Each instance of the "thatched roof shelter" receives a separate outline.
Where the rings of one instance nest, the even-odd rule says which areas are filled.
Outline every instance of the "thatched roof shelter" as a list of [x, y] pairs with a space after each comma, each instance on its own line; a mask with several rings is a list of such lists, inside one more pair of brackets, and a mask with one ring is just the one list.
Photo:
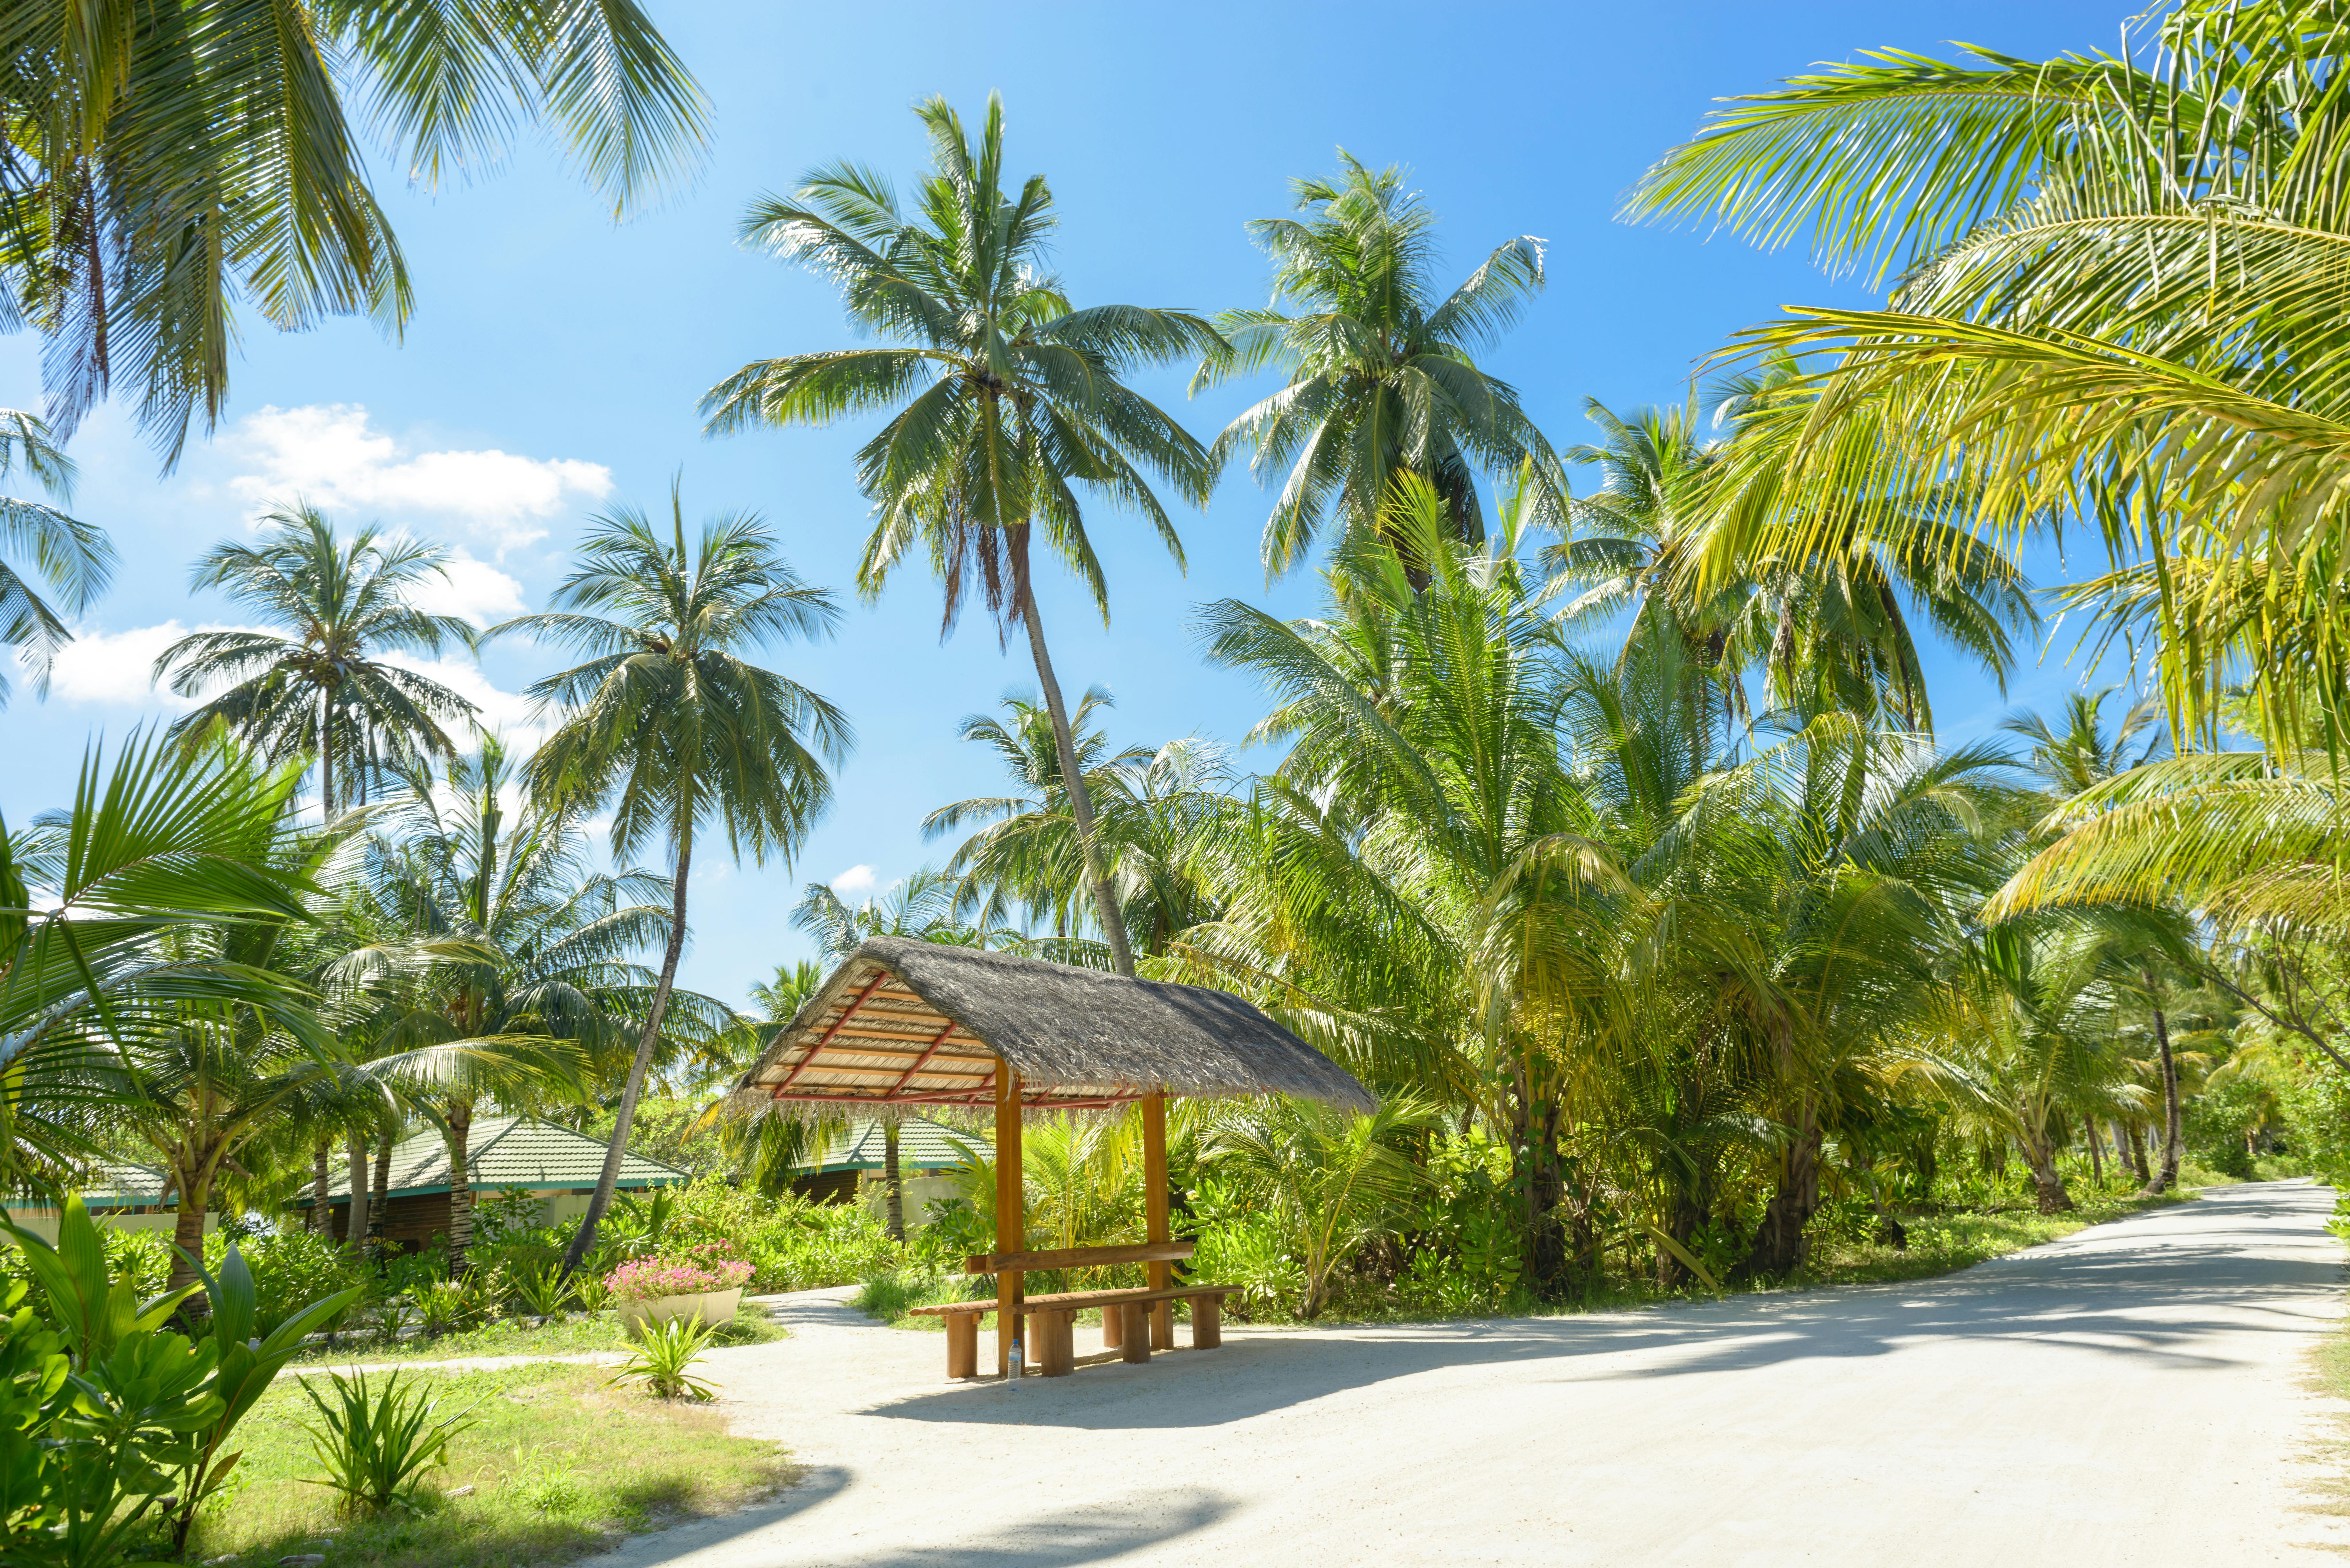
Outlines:
[[1281, 1092], [1364, 1113], [1377, 1101], [1350, 1075], [1238, 996], [1200, 987], [1139, 980], [1039, 960], [903, 938], [870, 938], [837, 968], [737, 1085], [738, 1093], [783, 1106], [983, 1107], [996, 1104], [999, 1058], [1019, 1077], [1019, 1105], [1029, 1110], [1107, 1109], [1155, 1095], [1213, 1097]]

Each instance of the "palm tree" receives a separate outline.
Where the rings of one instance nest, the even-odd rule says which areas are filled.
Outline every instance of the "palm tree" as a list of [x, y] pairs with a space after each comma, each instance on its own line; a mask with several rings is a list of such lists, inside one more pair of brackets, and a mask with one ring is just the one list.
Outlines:
[[[403, 809], [410, 831], [372, 841], [369, 898], [393, 939], [357, 950], [340, 965], [343, 976], [372, 995], [365, 1010], [369, 1075], [390, 1083], [437, 1123], [446, 1141], [452, 1189], [448, 1247], [451, 1272], [463, 1273], [474, 1222], [467, 1165], [470, 1126], [484, 1097], [523, 1098], [547, 1089], [577, 1093], [582, 1075], [636, 1045], [632, 1025], [645, 1015], [655, 977], [629, 955], [666, 944], [671, 916], [669, 879], [641, 869], [595, 873], [583, 862], [583, 836], [571, 821], [531, 802], [509, 824], [504, 798], [516, 771], [502, 742], [486, 736], [480, 753], [459, 759], [443, 782], [426, 772], [411, 776]], [[696, 992], [672, 991], [662, 1033], [708, 1037], [733, 1028], [732, 1010]]]
[[1196, 315], [1120, 305], [1072, 309], [1065, 286], [1042, 264], [1055, 220], [1051, 190], [1041, 174], [1004, 194], [1002, 102], [993, 96], [976, 147], [942, 99], [918, 107], [932, 144], [932, 166], [910, 210], [871, 171], [842, 164], [813, 171], [793, 199], [763, 197], [744, 217], [743, 237], [833, 277], [858, 327], [904, 346], [819, 352], [750, 362], [702, 400], [712, 432], [828, 421], [848, 414], [893, 409], [887, 424], [858, 453], [858, 478], [878, 515], [858, 569], [859, 590], [878, 597], [894, 566], [920, 545], [944, 583], [942, 633], [956, 622], [967, 587], [976, 586], [1002, 639], [1016, 625], [1026, 637], [1060, 749], [1097, 916], [1119, 973], [1134, 971], [1032, 587], [1031, 541], [1035, 526], [1108, 618], [1107, 587], [1087, 528], [1080, 490], [1141, 513], [1180, 565], [1181, 544], [1145, 472], [1202, 496], [1213, 477], [1210, 456], [1174, 420], [1120, 379], [1132, 367], [1222, 351], [1222, 340]]
[[36, 7], [12, 13], [10, 46], [0, 57], [0, 93], [20, 109], [7, 179], [6, 291], [44, 339], [47, 404], [65, 432], [120, 378], [137, 389], [140, 421], [175, 462], [195, 416], [210, 426], [224, 404], [240, 300], [282, 330], [301, 330], [329, 316], [368, 314], [396, 335], [412, 306], [407, 267], [369, 182], [346, 98], [361, 94], [392, 164], [430, 187], [449, 172], [492, 166], [521, 124], [547, 124], [618, 217], [688, 165], [702, 142], [707, 109], [698, 87], [633, 0], [467, 0], [420, 9], [377, 0], [254, 11], [218, 0], [191, 0], [154, 17], [105, 21]]
[[1212, 1123], [1201, 1155], [1206, 1163], [1243, 1171], [1263, 1184], [1273, 1198], [1274, 1218], [1305, 1276], [1302, 1316], [1314, 1319], [1326, 1303], [1334, 1274], [1367, 1243], [1398, 1228], [1425, 1184], [1424, 1173], [1398, 1145], [1428, 1129], [1436, 1118], [1428, 1107], [1408, 1100], [1386, 1100], [1373, 1116], [1356, 1116], [1307, 1102], [1266, 1100], [1219, 1117]]
[[448, 645], [472, 649], [475, 633], [459, 618], [426, 614], [411, 606], [407, 597], [423, 578], [444, 572], [444, 553], [433, 545], [383, 538], [371, 527], [342, 540], [324, 514], [304, 506], [268, 514], [269, 529], [257, 545], [224, 541], [198, 561], [191, 586], [213, 590], [284, 628], [286, 635], [240, 630], [197, 632], [172, 644], [155, 661], [155, 678], [191, 698], [224, 680], [229, 687], [173, 724], [172, 734], [193, 737], [222, 722], [271, 757], [316, 757], [319, 770], [319, 797], [325, 815], [367, 797], [369, 780], [388, 766], [411, 766], [424, 756], [455, 754], [444, 724], [473, 719], [474, 706], [437, 681], [380, 660], [381, 652], [400, 649], [437, 654]]
[[169, 1049], [189, 1015], [255, 1017], [298, 1011], [309, 1002], [304, 988], [272, 970], [244, 964], [219, 949], [219, 933], [252, 924], [271, 931], [307, 918], [307, 889], [279, 851], [285, 805], [297, 783], [290, 770], [263, 766], [242, 749], [221, 743], [189, 751], [133, 734], [109, 762], [95, 748], [85, 756], [71, 805], [25, 833], [0, 832], [0, 1181], [54, 1189], [76, 1162], [100, 1152], [125, 1108], [140, 1098], [122, 1066], [149, 1049]]
[[[1011, 695], [1001, 703], [1008, 717], [969, 714], [958, 728], [958, 739], [993, 750], [1018, 794], [954, 801], [926, 815], [921, 825], [926, 839], [976, 826], [951, 856], [947, 869], [962, 884], [959, 904], [990, 925], [1011, 918], [1015, 909], [1031, 925], [1042, 921], [1064, 943], [1083, 925], [1083, 909], [1092, 897], [1085, 859], [1073, 827], [1068, 792], [1062, 786], [1058, 737], [1050, 711], [1042, 702]], [[1085, 693], [1071, 719], [1073, 749], [1095, 809], [1105, 861], [1115, 876], [1117, 834], [1112, 824], [1122, 768], [1148, 759], [1148, 751], [1133, 747], [1110, 754], [1108, 739], [1095, 721], [1113, 702], [1108, 693], [1095, 687]]]
[[698, 833], [717, 826], [733, 857], [791, 859], [832, 798], [827, 762], [837, 763], [852, 742], [849, 722], [833, 705], [804, 685], [748, 662], [743, 654], [774, 639], [828, 636], [840, 613], [830, 593], [803, 583], [775, 550], [772, 536], [754, 514], [726, 514], [710, 521], [689, 553], [679, 493], [672, 489], [670, 536], [633, 508], [598, 516], [577, 554], [575, 567], [551, 596], [555, 610], [504, 622], [493, 634], [525, 632], [588, 655], [585, 662], [534, 683], [529, 693], [542, 707], [559, 710], [560, 723], [525, 767], [525, 784], [542, 810], [565, 814], [612, 805], [611, 853], [626, 862], [655, 834], [666, 837], [671, 858], [671, 907], [666, 943], [598, 1186], [563, 1264], [567, 1274], [579, 1265], [610, 1202], [646, 1075], [661, 1033], [686, 934], [690, 870]]
[[[2145, 624], [2158, 644], [2173, 737], [2216, 742], [2232, 688], [2245, 674], [2269, 743], [2283, 753], [2317, 740], [2338, 752], [2350, 717], [2350, 624], [2337, 584], [2350, 552], [2350, 494], [2341, 483], [2350, 393], [2333, 347], [2345, 285], [2334, 260], [2350, 223], [2318, 170], [2339, 166], [2350, 125], [2311, 84], [2334, 81], [2350, 59], [2350, 16], [2282, 1], [2193, 0], [2149, 14], [2158, 48], [2030, 62], [1980, 50], [1960, 61], [1886, 52], [1729, 103], [1697, 138], [1665, 155], [1629, 202], [1633, 213], [1703, 216], [1770, 245], [1809, 233], [1824, 262], [1898, 279], [1884, 310], [1806, 310], [1744, 335], [1742, 349], [1828, 355], [1783, 400], [1792, 438], [1758, 455], [1783, 503], [1748, 535], [1752, 550], [1802, 553], [1825, 530], [1859, 529], [1899, 545], [1914, 534], [1902, 500], [1927, 483], [1955, 483], [1972, 498], [1972, 520], [1944, 554], [2078, 515], [2099, 531], [2116, 569], [2085, 595], [2120, 622]], [[1872, 502], [1856, 518], [1848, 504], [1856, 473]], [[1731, 570], [1734, 551], [1708, 562], [1709, 577]]]
[[[88, 607], [109, 582], [115, 563], [113, 547], [101, 530], [39, 503], [0, 496], [0, 547], [16, 556], [28, 556], [41, 575], [51, 582], [66, 613], [78, 613]], [[0, 558], [0, 647], [11, 649], [32, 674], [37, 694], [46, 697], [55, 659], [71, 637], [58, 610], [47, 602], [23, 573]], [[35, 415], [0, 409], [0, 478], [20, 464], [52, 494], [68, 499], [75, 478], [74, 464], [48, 439], [46, 424]], [[5, 675], [0, 675], [0, 706], [5, 706], [10, 690]]]
[[1704, 570], [1754, 503], [1724, 507], [1721, 493], [1742, 441], [1751, 445], [1777, 430], [1764, 425], [1773, 394], [1795, 374], [1787, 362], [1734, 385], [1721, 410], [1728, 434], [1715, 442], [1700, 440], [1697, 403], [1623, 416], [1589, 399], [1586, 412], [1606, 435], [1602, 443], [1569, 448], [1566, 461], [1599, 466], [1605, 486], [1569, 502], [1570, 535], [1541, 556], [1555, 583], [1583, 589], [1558, 615], [1565, 625], [1628, 608], [1634, 612], [1627, 644], [1650, 632], [1679, 637], [1690, 649], [1689, 667], [1719, 685], [1727, 725], [1743, 711], [1746, 670], [1761, 666], [1776, 706], [1878, 713], [1886, 723], [1929, 732], [1934, 726], [1914, 615], [1976, 661], [2002, 688], [2014, 661], [2013, 634], [2038, 626], [2027, 580], [2009, 556], [1988, 546], [1964, 550], [1950, 495], [1937, 491], [1917, 507], [1902, 548], [1876, 538], [1836, 539], [1807, 555], [1746, 553], [1728, 570]]
[[1516, 389], [1478, 369], [1472, 352], [1495, 342], [1544, 283], [1542, 241], [1523, 234], [1499, 244], [1470, 276], [1441, 299], [1433, 298], [1436, 219], [1396, 167], [1375, 172], [1342, 151], [1340, 177], [1295, 182], [1296, 208], [1307, 217], [1257, 220], [1248, 229], [1275, 264], [1272, 306], [1219, 316], [1231, 348], [1202, 357], [1193, 390], [1272, 365], [1288, 374], [1287, 385], [1236, 418], [1217, 439], [1211, 454], [1218, 469], [1243, 445], [1252, 449], [1252, 472], [1267, 484], [1286, 469], [1261, 546], [1269, 578], [1295, 567], [1334, 508], [1349, 532], [1376, 531], [1397, 476], [1416, 473], [1441, 495], [1456, 537], [1474, 546], [1485, 536], [1475, 478], [1513, 472], [1530, 462], [1549, 519], [1562, 515], [1566, 489], [1555, 454], [1521, 408]]

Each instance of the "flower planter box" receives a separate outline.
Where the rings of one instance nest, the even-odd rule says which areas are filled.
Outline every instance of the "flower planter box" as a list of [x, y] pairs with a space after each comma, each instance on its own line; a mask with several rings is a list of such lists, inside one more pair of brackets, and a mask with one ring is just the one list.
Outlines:
[[667, 1296], [616, 1303], [616, 1310], [630, 1336], [639, 1336], [648, 1324], [662, 1324], [681, 1319], [699, 1317], [705, 1324], [722, 1324], [733, 1319], [743, 1291], [739, 1287], [723, 1291]]

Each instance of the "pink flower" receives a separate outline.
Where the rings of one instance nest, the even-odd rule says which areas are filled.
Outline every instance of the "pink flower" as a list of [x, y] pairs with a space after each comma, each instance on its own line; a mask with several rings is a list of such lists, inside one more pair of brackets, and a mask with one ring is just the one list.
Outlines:
[[734, 1289], [747, 1282], [754, 1271], [748, 1262], [689, 1256], [685, 1258], [648, 1258], [627, 1262], [605, 1277], [605, 1286], [615, 1298], [626, 1302], [648, 1301], [666, 1296], [710, 1293]]

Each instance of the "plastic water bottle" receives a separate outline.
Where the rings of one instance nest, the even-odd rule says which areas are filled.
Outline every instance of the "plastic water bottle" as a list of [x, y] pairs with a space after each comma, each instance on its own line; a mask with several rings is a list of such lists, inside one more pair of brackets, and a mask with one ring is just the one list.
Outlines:
[[1016, 1381], [1024, 1375], [1024, 1347], [1022, 1340], [1016, 1334], [1011, 1340], [1007, 1353], [1007, 1381]]

